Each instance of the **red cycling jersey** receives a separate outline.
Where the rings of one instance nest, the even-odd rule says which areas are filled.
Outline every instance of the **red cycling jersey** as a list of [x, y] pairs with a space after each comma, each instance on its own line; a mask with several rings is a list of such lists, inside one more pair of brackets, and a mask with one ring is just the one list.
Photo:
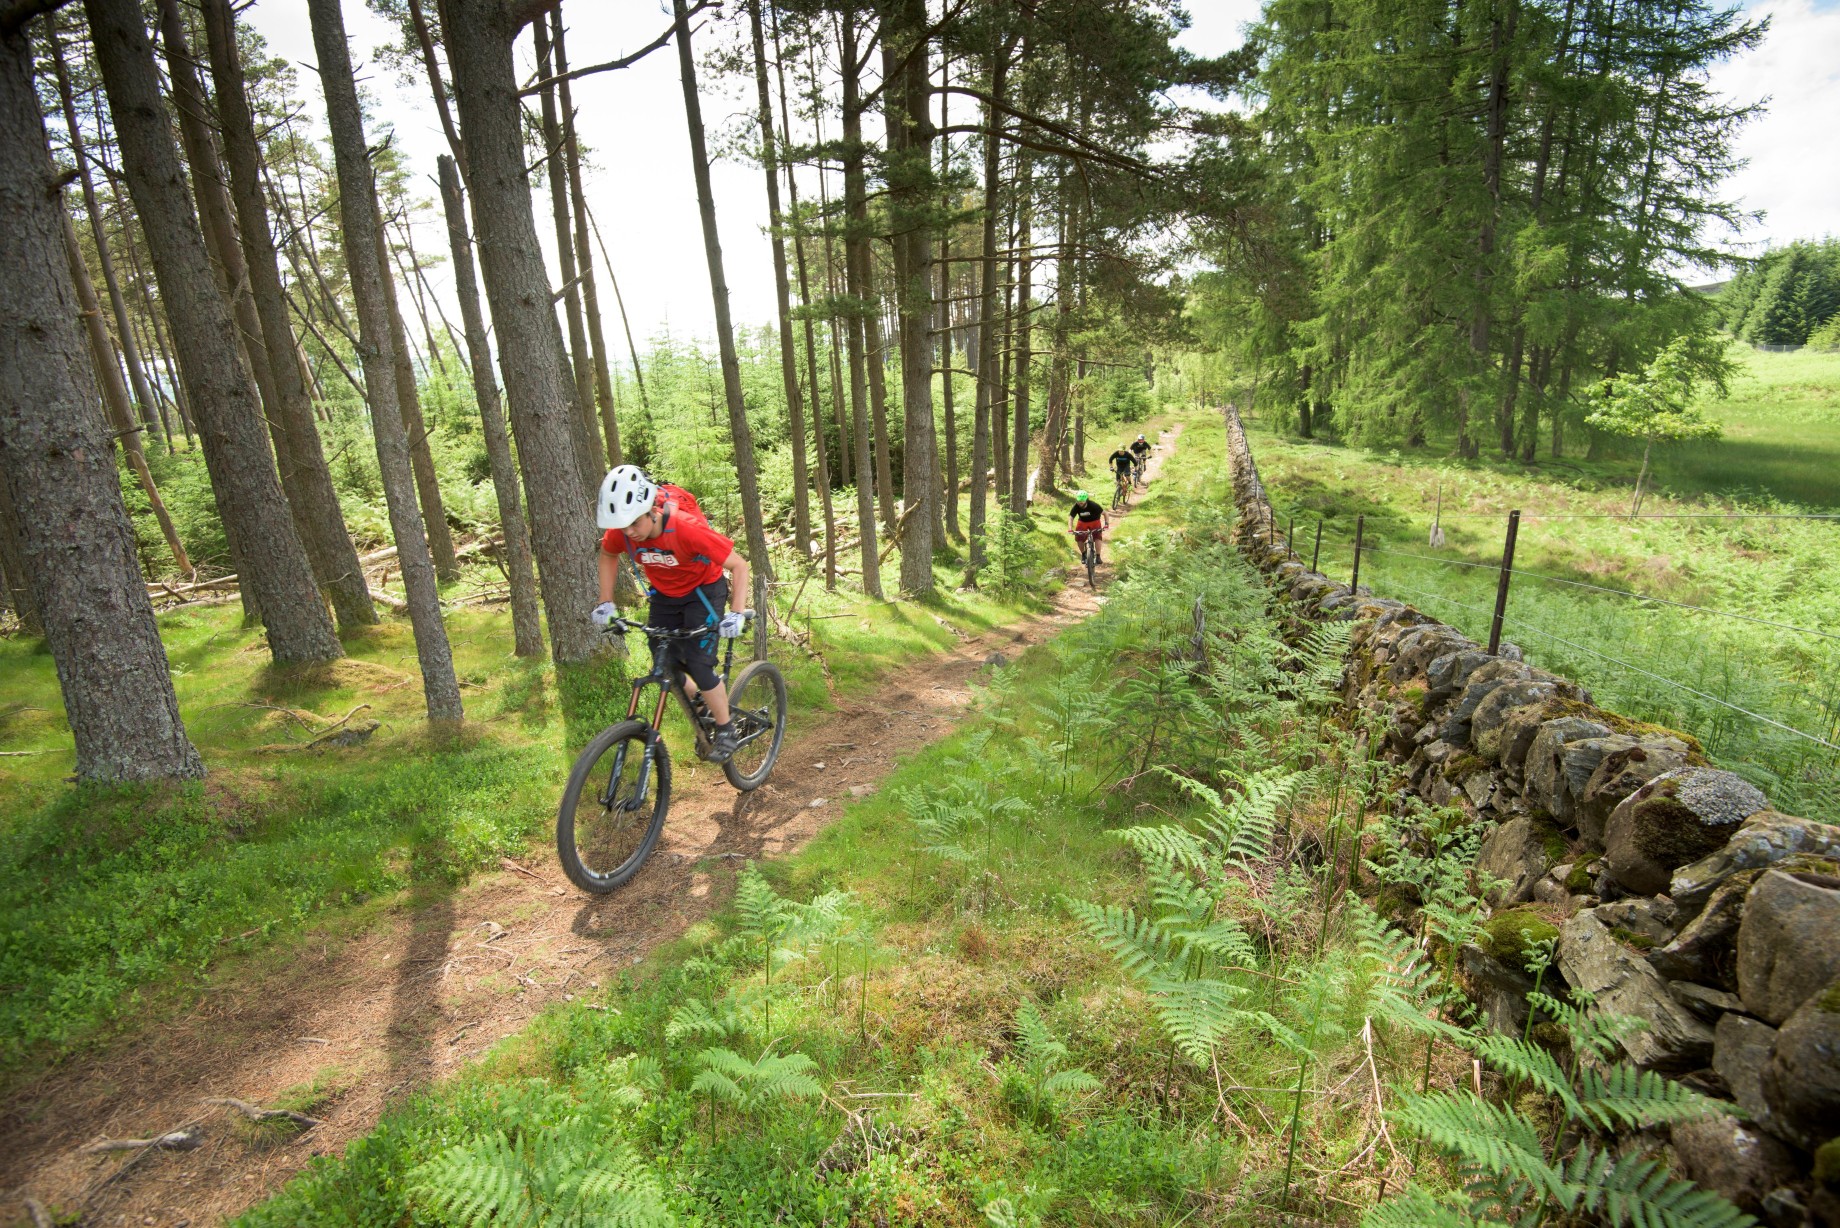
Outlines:
[[723, 576], [723, 565], [735, 548], [732, 541], [709, 526], [707, 522], [674, 500], [664, 506], [665, 526], [659, 535], [644, 542], [631, 542], [622, 530], [608, 529], [602, 539], [602, 551], [611, 554], [629, 553], [659, 594], [680, 598]]

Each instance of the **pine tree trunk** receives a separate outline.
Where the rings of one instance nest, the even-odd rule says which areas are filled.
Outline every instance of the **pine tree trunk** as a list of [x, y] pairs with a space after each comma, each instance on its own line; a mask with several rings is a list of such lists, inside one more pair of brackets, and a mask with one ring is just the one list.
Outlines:
[[844, 66], [842, 72], [843, 169], [845, 204], [844, 257], [845, 286], [862, 350], [862, 374], [866, 376], [869, 396], [869, 423], [873, 442], [871, 466], [858, 472], [859, 487], [872, 479], [885, 527], [892, 532], [899, 516], [894, 497], [886, 413], [886, 395], [879, 298], [875, 293], [870, 245], [860, 80], [861, 59], [858, 52], [854, 14], [846, 11], [842, 24]]
[[958, 495], [960, 480], [960, 462], [955, 402], [952, 338], [953, 333], [950, 240], [948, 234], [940, 239], [940, 296], [944, 306], [940, 313], [940, 354], [942, 408], [945, 430], [945, 448], [943, 481], [944, 531], [953, 542], [963, 543], [964, 537], [960, 522]]
[[[978, 372], [975, 392], [968, 517], [969, 553], [966, 581], [973, 584], [986, 561], [988, 471], [991, 463], [992, 420], [997, 369], [998, 258], [996, 249], [1000, 183], [1001, 117], [994, 105], [985, 105], [984, 187], [982, 207], [982, 253], [980, 263], [980, 299], [975, 368]], [[991, 72], [991, 97], [999, 101], [1004, 97], [1009, 58], [1007, 45], [996, 56]]]
[[[224, 173], [214, 138], [214, 125], [177, 0], [159, 0], [163, 45], [181, 139], [203, 235], [217, 278], [217, 286], [231, 309], [237, 326], [235, 340], [257, 388], [285, 492], [293, 466], [267, 353], [262, 344], [261, 327], [250, 291], [246, 264], [237, 240]], [[299, 523], [299, 514], [290, 509], [296, 520], [296, 531], [304, 544], [307, 538]]]
[[442, 20], [468, 163], [467, 173], [480, 270], [487, 294], [532, 529], [532, 544], [554, 660], [563, 665], [584, 662], [594, 655], [603, 641], [588, 619], [597, 600], [596, 533], [579, 485], [558, 478], [582, 471], [572, 432], [568, 376], [559, 361], [560, 337], [536, 231], [525, 160], [513, 53], [514, 20], [501, 0], [446, 0]]
[[187, 386], [221, 518], [251, 547], [237, 563], [246, 588], [262, 613], [275, 662], [282, 664], [331, 660], [343, 655], [282, 494], [263, 431], [260, 405], [236, 344], [236, 325], [216, 287], [204, 241], [185, 196], [183, 175], [158, 87], [158, 74], [138, 5], [132, 0], [84, 0], [123, 157], [128, 187], [144, 228], [162, 298], [168, 312], [183, 383]]
[[[43, 636], [44, 628], [33, 586], [26, 567], [24, 545], [4, 473], [4, 443], [0, 440], [0, 584], [5, 590], [0, 596], [13, 611], [25, 634]], [[7, 405], [5, 388], [0, 385], [0, 413], [4, 413]], [[1, 49], [0, 54], [11, 54]]]
[[194, 570], [150, 471], [141, 438], [143, 428], [135, 421], [128, 392], [115, 358], [96, 294], [81, 252], [74, 226], [60, 204], [60, 216], [69, 272], [88, 340], [103, 405], [111, 426], [147, 498], [179, 572], [190, 575]]
[[767, 185], [770, 234], [779, 329], [782, 382], [785, 392], [793, 464], [794, 540], [801, 559], [810, 560], [811, 532], [808, 491], [809, 481], [805, 439], [804, 410], [798, 376], [782, 213], [779, 192], [779, 170], [765, 53], [764, 29], [760, 11], [762, 0], [748, 0], [762, 148], [762, 163]]
[[[590, 223], [581, 168], [580, 150], [570, 84], [565, 78], [558, 86], [563, 128], [563, 154], [567, 171], [574, 228], [574, 247], [592, 365], [594, 399], [598, 403], [600, 422], [605, 435], [606, 461], [612, 467], [623, 462], [609, 351], [606, 342], [590, 243]], [[552, 42], [557, 74], [567, 74], [568, 68], [560, 6], [552, 12]]]
[[[47, 17], [45, 27], [70, 147], [79, 175], [87, 216], [131, 387], [141, 423], [150, 429], [160, 428], [159, 410], [145, 375], [139, 344], [134, 334], [107, 238], [103, 217], [94, 186], [85, 139], [76, 113], [74, 93], [56, 29], [60, 17], [54, 14]], [[166, 432], [169, 453], [172, 445], [169, 428]]]
[[[933, 570], [934, 536], [940, 501], [932, 389], [934, 365], [930, 328], [934, 311], [932, 287], [932, 229], [927, 220], [933, 205], [931, 91], [925, 41], [927, 22], [924, 0], [903, 0], [883, 32], [885, 87], [890, 102], [889, 163], [903, 394], [903, 491], [908, 510], [902, 545], [901, 589], [907, 596], [922, 596], [936, 589]], [[900, 37], [900, 47], [890, 40], [891, 33]]]
[[[438, 475], [428, 438], [430, 431], [421, 408], [418, 382], [391, 269], [379, 200], [373, 194], [370, 198], [372, 209], [372, 245], [380, 281], [379, 288], [390, 337], [389, 356], [394, 398], [405, 432], [424, 530], [438, 580], [445, 582], [458, 578], [458, 561], [438, 482]], [[375, 375], [367, 364], [364, 368], [366, 389], [376, 390]], [[373, 394], [370, 404], [375, 415], [378, 401]], [[346, 238], [349, 257], [350, 233], [347, 227]]]
[[858, 241], [854, 237], [863, 192], [860, 111], [856, 66], [858, 53], [853, 11], [846, 8], [841, 16], [842, 52], [847, 66], [843, 79], [845, 213], [844, 260], [845, 289], [852, 300], [844, 322], [848, 346], [855, 470], [864, 594], [882, 600], [873, 490], [875, 474], [866, 386], [866, 317], [870, 308], [863, 296], [862, 271], [858, 266]]
[[1032, 253], [1032, 178], [1033, 162], [1027, 150], [1018, 153], [1020, 165], [1018, 189], [1018, 271], [1015, 377], [1012, 406], [1013, 422], [1009, 510], [1018, 515], [1026, 514], [1029, 503], [1027, 456], [1031, 405], [1031, 330], [1033, 313], [1031, 280], [1033, 268]]
[[[601, 428], [595, 420], [594, 381], [582, 310], [574, 245], [563, 132], [557, 116], [555, 85], [544, 85], [539, 92], [542, 136], [547, 153], [546, 167], [567, 334], [569, 366], [580, 441], [585, 445], [584, 461], [591, 489], [597, 489], [606, 467]], [[532, 23], [540, 78], [548, 79], [554, 73], [547, 18], [539, 15]]]
[[[722, 375], [749, 557], [755, 576], [769, 584], [773, 578], [772, 563], [767, 545], [758, 490], [755, 453], [746, 412], [710, 178], [686, 0], [673, 0], [680, 69], [691, 148], [693, 176], [696, 182], [721, 361]], [[737, 608], [752, 595], [737, 593], [730, 597]]]
[[30, 42], [21, 32], [0, 37], [0, 183], [0, 228], [7, 236], [7, 255], [0, 267], [0, 481], [21, 552], [17, 568], [28, 579], [54, 661], [75, 746], [78, 780], [102, 782], [200, 778], [206, 771], [182, 724], [164, 650], [139, 568], [106, 427], [95, 411], [96, 393], [68, 285], [63, 236], [67, 225], [35, 93]]
[[522, 514], [519, 484], [504, 418], [478, 292], [456, 159], [446, 155], [437, 160], [450, 242], [456, 290], [472, 363], [472, 377], [504, 535], [514, 628], [515, 656], [538, 657], [542, 650], [539, 610], [529, 540]]
[[230, 0], [203, 0], [204, 22], [216, 93], [218, 115], [250, 286], [278, 402], [280, 430], [286, 436], [290, 470], [282, 476], [291, 511], [321, 589], [328, 594], [341, 630], [376, 624], [378, 618], [334, 488], [299, 359], [299, 346], [289, 322], [262, 183], [259, 148], [236, 46]]
[[385, 299], [386, 265], [374, 255], [381, 250], [376, 194], [339, 0], [307, 0], [338, 175], [340, 213], [353, 301], [359, 318], [359, 356], [371, 394], [371, 418], [381, 478], [414, 633], [429, 722], [448, 725], [463, 720], [462, 702], [440, 609], [436, 573], [414, 495], [409, 441], [400, 408], [391, 403], [397, 389], [392, 370], [395, 333]]
[[[810, 409], [817, 485], [824, 525], [825, 582], [827, 591], [835, 591], [837, 534], [827, 446], [815, 321], [808, 312], [803, 320], [808, 381], [812, 399]], [[792, 164], [786, 162], [784, 169], [791, 214], [793, 244], [801, 304], [809, 309], [812, 302], [809, 270], [798, 196], [797, 178]], [[790, 148], [790, 125], [784, 67], [776, 11], [774, 26], [775, 65], [780, 99], [781, 133], [783, 143]], [[833, 403], [841, 408], [841, 381], [833, 378]]]

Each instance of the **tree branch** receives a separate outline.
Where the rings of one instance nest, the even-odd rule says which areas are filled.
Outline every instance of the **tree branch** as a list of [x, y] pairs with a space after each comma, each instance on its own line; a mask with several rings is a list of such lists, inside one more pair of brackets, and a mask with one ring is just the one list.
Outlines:
[[0, 13], [0, 37], [12, 37], [35, 17], [53, 12], [63, 6], [69, 0], [11, 0]]
[[[639, 50], [626, 56], [600, 64], [573, 69], [566, 73], [556, 74], [536, 81], [520, 90], [519, 97], [531, 96], [559, 83], [606, 71], [624, 69], [669, 44], [676, 33], [677, 23], [673, 22], [661, 35]], [[710, 6], [716, 0], [699, 0], [686, 15], [686, 21]]]

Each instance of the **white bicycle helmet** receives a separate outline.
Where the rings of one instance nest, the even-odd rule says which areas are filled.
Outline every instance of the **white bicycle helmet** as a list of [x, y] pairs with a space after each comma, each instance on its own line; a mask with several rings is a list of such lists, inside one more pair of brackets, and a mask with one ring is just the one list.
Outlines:
[[620, 465], [609, 471], [601, 485], [597, 502], [597, 523], [600, 528], [624, 530], [639, 517], [652, 509], [656, 501], [657, 487], [638, 466]]

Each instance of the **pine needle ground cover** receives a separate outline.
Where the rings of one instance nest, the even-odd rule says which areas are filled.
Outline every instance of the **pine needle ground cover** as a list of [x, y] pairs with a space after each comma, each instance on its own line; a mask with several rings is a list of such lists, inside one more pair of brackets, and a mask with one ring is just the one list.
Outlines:
[[[70, 787], [71, 740], [50, 655], [24, 639], [0, 640], [0, 845], [0, 1074], [16, 1078], [124, 1026], [157, 1026], [162, 1011], [185, 1008], [211, 978], [235, 977], [245, 960], [282, 960], [307, 926], [360, 931], [375, 911], [402, 904], [408, 892], [449, 892], [478, 869], [548, 839], [569, 762], [600, 720], [624, 716], [627, 687], [616, 669], [570, 720], [550, 664], [514, 659], [505, 607], [455, 606], [445, 616], [470, 722], [460, 737], [440, 740], [426, 732], [413, 642], [406, 620], [394, 619], [345, 640], [346, 660], [294, 673], [269, 668], [259, 628], [244, 627], [235, 603], [163, 614], [161, 624], [183, 716], [212, 773], [204, 783], [180, 788], [109, 790]], [[1045, 607], [1046, 577], [1065, 547], [1054, 508], [1009, 527], [1006, 584], [956, 592], [961, 564], [940, 561], [941, 595], [926, 603], [873, 602], [845, 584], [832, 594], [782, 561], [778, 606], [802, 631], [811, 613], [818, 658], [782, 643], [773, 648], [790, 684], [794, 726], [876, 686], [891, 670]], [[381, 724], [364, 745], [305, 749], [347, 716]], [[469, 567], [443, 591], [450, 600], [493, 586], [497, 571]], [[666, 725], [674, 755], [689, 755], [688, 732], [675, 717]]]
[[[1426, 452], [1366, 450], [1298, 439], [1253, 425], [1248, 436], [1280, 521], [1295, 516], [1297, 546], [1307, 562], [1319, 520], [1322, 524], [1321, 570], [1344, 581], [1351, 572], [1356, 515], [1366, 516], [1361, 582], [1382, 595], [1407, 600], [1481, 641], [1488, 635], [1507, 511], [1522, 510], [1505, 638], [1521, 646], [1530, 661], [1587, 685], [1605, 708], [1691, 733], [1717, 762], [1749, 778], [1792, 812], [1840, 820], [1839, 755], [1770, 721], [1840, 744], [1840, 571], [1840, 520], [1768, 518], [1798, 511], [1828, 511], [1825, 505], [1797, 503], [1783, 492], [1803, 489], [1791, 471], [1747, 460], [1745, 438], [1773, 439], [1828, 475], [1840, 471], [1840, 355], [1744, 353], [1748, 371], [1734, 386], [1734, 401], [1706, 407], [1730, 427], [1734, 440], [1693, 446], [1725, 479], [1718, 496], [1663, 467], [1661, 493], [1635, 522], [1626, 521], [1635, 463], [1578, 468], [1569, 461], [1533, 467], [1453, 460]], [[1640, 594], [1784, 624], [1774, 627], [1578, 586]], [[1430, 546], [1433, 523], [1441, 525], [1444, 545]], [[1684, 454], [1667, 463], [1701, 464]]]
[[[916, 757], [794, 859], [743, 867], [726, 910], [599, 993], [554, 1008], [479, 1064], [408, 1101], [339, 1158], [321, 1161], [243, 1224], [1040, 1224], [1481, 1223], [1504, 1206], [1591, 1215], [1607, 1207], [1689, 1207], [1678, 1223], [1740, 1222], [1640, 1159], [1610, 1163], [1597, 1140], [1609, 1122], [1665, 1120], [1709, 1111], [1677, 1090], [1567, 1074], [1571, 1052], [1601, 1054], [1609, 1023], [1555, 1001], [1550, 1032], [1506, 1046], [1471, 1029], [1453, 983], [1454, 950], [1483, 924], [1467, 880], [1477, 841], [1444, 812], [1382, 813], [1394, 782], [1367, 753], [1367, 731], [1338, 726], [1331, 707], [1346, 635], [1329, 629], [1294, 647], [1278, 640], [1260, 581], [1225, 543], [1218, 449], [1197, 417], [1162, 485], [1174, 531], [1133, 516], [1118, 550], [1128, 569], [1102, 613], [990, 677], [975, 721]], [[1417, 932], [1388, 926], [1361, 893], [1377, 896]], [[1480, 1184], [1473, 1171], [1499, 1152], [1513, 1158]]]

